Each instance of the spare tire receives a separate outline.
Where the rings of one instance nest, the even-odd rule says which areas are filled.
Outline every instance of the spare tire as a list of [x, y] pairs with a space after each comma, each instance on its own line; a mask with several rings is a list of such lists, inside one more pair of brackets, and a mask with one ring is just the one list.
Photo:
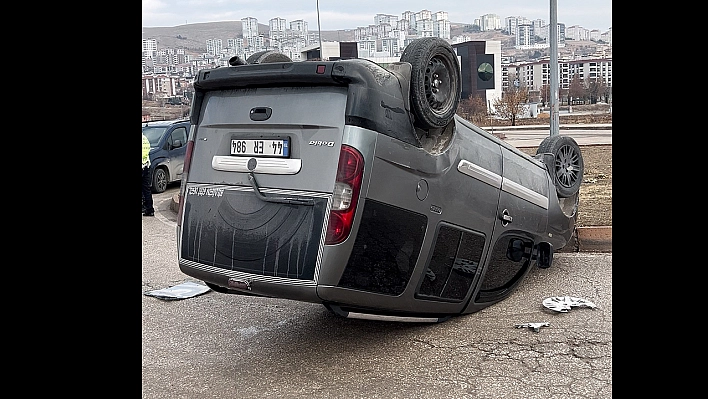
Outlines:
[[559, 198], [568, 198], [578, 193], [581, 185], [584, 171], [584, 161], [579, 146], [572, 137], [560, 135], [554, 135], [546, 138], [541, 142], [537, 150], [537, 154], [549, 153], [553, 155], [553, 165], [548, 165]]
[[412, 68], [411, 73], [410, 95], [411, 105], [417, 125], [424, 129], [443, 128], [454, 119], [461, 96], [461, 77], [459, 63], [451, 45], [444, 39], [436, 37], [427, 37], [412, 41], [405, 49], [400, 60], [411, 64]]
[[258, 64], [276, 62], [293, 62], [287, 55], [274, 50], [267, 50], [254, 53], [246, 59], [246, 64]]

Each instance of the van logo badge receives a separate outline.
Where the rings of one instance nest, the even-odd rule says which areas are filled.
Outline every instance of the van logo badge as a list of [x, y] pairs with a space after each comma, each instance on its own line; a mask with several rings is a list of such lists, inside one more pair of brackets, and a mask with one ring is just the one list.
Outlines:
[[310, 141], [309, 141], [308, 145], [315, 146], [319, 146], [334, 147], [335, 143], [334, 141], [316, 141], [312, 140]]
[[254, 158], [252, 158], [248, 160], [247, 167], [250, 171], [253, 171], [257, 166], [257, 160]]

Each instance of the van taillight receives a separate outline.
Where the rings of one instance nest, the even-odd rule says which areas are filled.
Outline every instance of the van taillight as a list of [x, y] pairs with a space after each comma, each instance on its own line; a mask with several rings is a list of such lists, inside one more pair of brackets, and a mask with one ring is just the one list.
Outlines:
[[182, 215], [184, 207], [184, 202], [187, 178], [190, 167], [194, 144], [194, 140], [187, 140], [187, 146], [185, 152], [185, 156], [179, 194], [179, 200], [177, 220], [177, 225], [181, 226]]
[[352, 226], [357, 203], [361, 187], [364, 167], [364, 160], [362, 155], [354, 148], [343, 144], [340, 154], [334, 193], [327, 229], [325, 244], [330, 245], [338, 244], [344, 241], [349, 235]]

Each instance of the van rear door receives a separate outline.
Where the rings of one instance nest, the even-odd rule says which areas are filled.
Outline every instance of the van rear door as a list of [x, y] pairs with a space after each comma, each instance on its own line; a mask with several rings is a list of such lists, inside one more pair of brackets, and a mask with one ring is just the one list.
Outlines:
[[315, 87], [241, 88], [206, 92], [199, 114], [194, 131], [194, 144], [190, 169], [184, 192], [184, 208], [180, 242], [180, 257], [194, 268], [218, 268], [278, 278], [313, 280], [316, 265], [325, 236], [327, 214], [334, 187], [343, 133], [347, 95], [347, 87]]

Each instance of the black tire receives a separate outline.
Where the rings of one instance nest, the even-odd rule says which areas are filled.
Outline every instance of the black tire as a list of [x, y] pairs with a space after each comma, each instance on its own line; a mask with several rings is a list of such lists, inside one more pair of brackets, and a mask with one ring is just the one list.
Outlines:
[[276, 62], [293, 62], [287, 55], [274, 50], [267, 50], [254, 53], [246, 59], [246, 64], [258, 64]]
[[424, 129], [443, 128], [454, 119], [461, 96], [461, 79], [459, 63], [451, 45], [442, 38], [434, 37], [426, 37], [412, 42], [406, 47], [401, 57], [401, 62], [408, 62], [412, 65], [411, 78], [410, 99], [417, 125]]
[[166, 170], [163, 168], [159, 167], [154, 170], [152, 178], [152, 193], [161, 193], [165, 191], [167, 187], [168, 183], [168, 178]]
[[572, 137], [559, 135], [554, 135], [546, 138], [542, 141], [537, 150], [537, 154], [545, 153], [549, 153], [553, 154], [554, 164], [549, 168], [552, 172], [552, 177], [559, 198], [570, 198], [578, 193], [581, 185], [584, 171], [584, 164], [582, 155], [579, 146]]

